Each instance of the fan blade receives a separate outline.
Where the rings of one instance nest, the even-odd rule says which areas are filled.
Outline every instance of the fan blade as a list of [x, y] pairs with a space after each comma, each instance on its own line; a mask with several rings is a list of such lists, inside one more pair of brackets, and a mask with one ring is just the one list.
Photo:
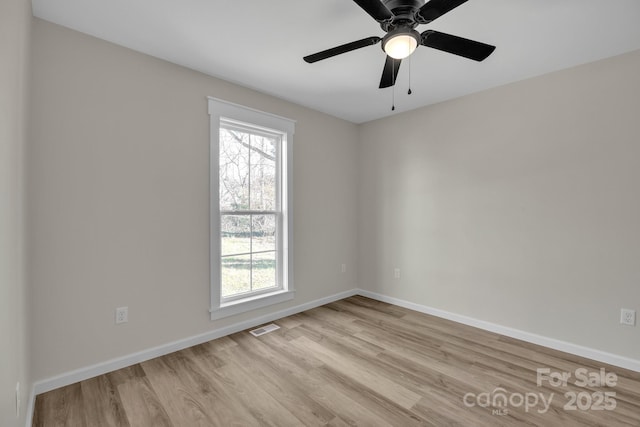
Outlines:
[[420, 9], [417, 14], [417, 18], [421, 24], [425, 24], [431, 22], [469, 0], [430, 0], [424, 5]]
[[394, 59], [387, 55], [380, 83], [379, 88], [386, 88], [395, 85], [400, 65], [402, 60], [400, 59]]
[[352, 42], [339, 46], [329, 49], [307, 56], [302, 59], [308, 63], [312, 63], [335, 56], [341, 54], [349, 52], [357, 49], [376, 44], [382, 40], [380, 37], [374, 36], [360, 40]]
[[389, 10], [380, 0], [353, 0], [357, 4], [366, 12], [378, 22], [382, 22], [390, 20], [393, 18], [393, 14]]
[[428, 30], [421, 33], [422, 45], [460, 56], [477, 61], [483, 61], [497, 48], [494, 46], [452, 35], [431, 30]]

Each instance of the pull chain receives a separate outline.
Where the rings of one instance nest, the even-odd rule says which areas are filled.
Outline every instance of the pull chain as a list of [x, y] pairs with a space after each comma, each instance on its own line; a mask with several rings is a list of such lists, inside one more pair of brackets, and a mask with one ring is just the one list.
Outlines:
[[412, 94], [411, 85], [411, 68], [412, 60], [411, 62], [411, 57], [410, 55], [408, 59], [409, 61], [409, 84], [408, 95], [410, 95]]
[[[392, 106], [391, 110], [394, 111], [395, 109], [395, 90], [396, 76], [392, 74]], [[395, 59], [393, 59], [392, 66], [392, 70], [395, 70]]]
[[395, 83], [392, 88], [392, 106], [391, 110], [394, 111], [395, 109]]

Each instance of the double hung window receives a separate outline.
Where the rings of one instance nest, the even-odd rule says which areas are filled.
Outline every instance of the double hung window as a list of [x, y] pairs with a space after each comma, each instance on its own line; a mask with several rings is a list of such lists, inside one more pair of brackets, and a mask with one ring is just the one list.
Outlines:
[[290, 256], [291, 244], [291, 201], [289, 190], [291, 179], [291, 147], [294, 123], [287, 119], [210, 98], [209, 107], [211, 118], [211, 267], [212, 319], [223, 317], [293, 298], [293, 292]]

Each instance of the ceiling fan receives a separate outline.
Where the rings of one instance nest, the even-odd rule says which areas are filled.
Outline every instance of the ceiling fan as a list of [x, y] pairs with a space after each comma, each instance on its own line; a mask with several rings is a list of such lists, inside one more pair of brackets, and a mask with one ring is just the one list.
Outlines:
[[495, 46], [432, 30], [427, 30], [419, 34], [415, 29], [419, 24], [428, 24], [469, 0], [431, 0], [427, 1], [423, 0], [353, 0], [359, 6], [379, 23], [386, 35], [382, 38], [374, 36], [342, 45], [307, 56], [302, 59], [308, 63], [312, 63], [361, 48], [382, 42], [382, 49], [387, 55], [380, 83], [379, 88], [387, 88], [395, 84], [401, 61], [413, 53], [416, 48], [420, 45], [440, 50], [477, 61], [483, 61], [495, 50]]

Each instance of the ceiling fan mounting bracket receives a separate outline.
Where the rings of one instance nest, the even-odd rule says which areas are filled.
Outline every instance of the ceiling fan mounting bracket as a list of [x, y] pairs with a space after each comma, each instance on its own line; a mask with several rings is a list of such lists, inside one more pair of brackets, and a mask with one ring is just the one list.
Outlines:
[[419, 25], [418, 13], [421, 7], [425, 4], [426, 0], [382, 0], [382, 2], [393, 15], [392, 19], [380, 22], [380, 25], [383, 31], [389, 32], [402, 27], [413, 29]]
[[382, 2], [391, 12], [395, 14], [398, 10], [405, 9], [411, 9], [417, 12], [426, 2], [426, 0], [382, 0]]

